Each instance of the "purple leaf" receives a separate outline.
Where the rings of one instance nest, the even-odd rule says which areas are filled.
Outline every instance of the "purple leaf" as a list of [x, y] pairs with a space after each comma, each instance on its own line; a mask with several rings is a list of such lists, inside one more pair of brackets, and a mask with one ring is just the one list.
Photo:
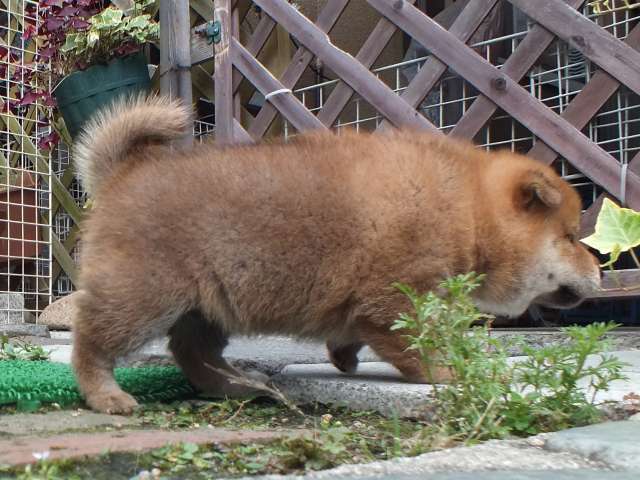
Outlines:
[[45, 25], [47, 30], [51, 32], [59, 29], [65, 24], [65, 20], [64, 18], [56, 17], [51, 17], [46, 20]]
[[39, 139], [38, 144], [38, 148], [46, 150], [50, 150], [60, 141], [60, 137], [56, 131], [52, 131], [51, 133]]
[[89, 9], [84, 8], [80, 8], [77, 14], [78, 17], [85, 18], [89, 18], [94, 15], [95, 12]]
[[67, 5], [59, 11], [57, 13], [58, 16], [67, 17], [71, 16], [75, 16], [79, 11], [79, 8], [72, 5]]
[[83, 30], [89, 28], [92, 24], [84, 20], [77, 18], [75, 18], [71, 20], [71, 24], [75, 30]]
[[41, 60], [48, 60], [52, 58], [55, 54], [57, 52], [57, 48], [53, 47], [54, 46], [50, 46], [48, 47], [43, 49], [38, 52]]
[[18, 103], [17, 105], [19, 106], [30, 105], [36, 102], [38, 99], [42, 94], [32, 90], [28, 91]]

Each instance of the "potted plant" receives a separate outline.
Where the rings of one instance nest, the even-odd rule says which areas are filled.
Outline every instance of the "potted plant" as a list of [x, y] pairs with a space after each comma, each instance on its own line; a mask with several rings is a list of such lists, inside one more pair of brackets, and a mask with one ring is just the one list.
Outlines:
[[[151, 90], [151, 85], [147, 63], [142, 51], [143, 46], [158, 41], [159, 26], [150, 13], [156, 0], [114, 0], [115, 6], [104, 0], [40, 0], [40, 21], [38, 36], [40, 41], [39, 62], [50, 65], [52, 92], [57, 104], [57, 111], [61, 116], [72, 139], [79, 133], [84, 122], [98, 109], [122, 95]], [[54, 114], [51, 120], [55, 130], [64, 131], [60, 119]]]

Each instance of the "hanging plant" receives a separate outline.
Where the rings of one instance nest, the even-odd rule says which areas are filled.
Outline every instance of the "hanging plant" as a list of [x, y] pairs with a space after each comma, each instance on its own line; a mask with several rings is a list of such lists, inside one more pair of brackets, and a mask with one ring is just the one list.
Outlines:
[[[41, 98], [41, 104], [52, 107], [56, 106], [54, 90], [64, 79], [75, 72], [82, 71], [96, 65], [105, 65], [117, 58], [123, 58], [140, 51], [145, 44], [158, 42], [159, 34], [159, 24], [153, 19], [151, 12], [157, 0], [119, 0], [112, 6], [108, 0], [41, 0], [39, 6], [39, 26], [37, 32], [28, 32], [29, 36], [37, 33], [39, 48], [37, 60], [42, 74], [50, 76], [50, 81], [42, 79], [39, 85], [51, 85], [51, 89], [40, 89], [27, 92], [21, 102], [32, 103]], [[61, 136], [69, 144], [71, 140], [55, 108], [50, 108], [49, 113], [49, 121], [56, 132], [41, 141], [42, 148], [52, 148]]]

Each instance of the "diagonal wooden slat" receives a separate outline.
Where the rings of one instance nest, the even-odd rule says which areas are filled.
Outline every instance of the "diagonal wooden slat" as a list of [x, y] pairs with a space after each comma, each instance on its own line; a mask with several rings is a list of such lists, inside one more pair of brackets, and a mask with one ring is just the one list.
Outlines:
[[[598, 70], [587, 84], [572, 100], [560, 115], [579, 129], [583, 129], [587, 124], [598, 112], [605, 103], [620, 87], [620, 82], [603, 70]], [[558, 156], [556, 152], [543, 142], [538, 142], [527, 154], [547, 164], [551, 164]], [[636, 25], [625, 39], [625, 43], [636, 50], [640, 48], [640, 25]]]
[[[64, 173], [60, 179], [60, 183], [68, 190], [72, 182], [75, 177], [75, 173], [74, 169], [71, 165], [66, 168]], [[58, 200], [55, 195], [52, 195], [52, 199], [49, 213], [52, 219], [57, 213], [62, 205]]]
[[[406, 2], [397, 1], [392, 4], [383, 0], [367, 0], [375, 8], [427, 48], [438, 58], [475, 86], [480, 91], [568, 160], [587, 176], [617, 197], [621, 194], [620, 183], [621, 165], [601, 148], [593, 143], [577, 129], [529, 94], [516, 82], [496, 68], [459, 40], [417, 9]], [[640, 177], [631, 171], [628, 176], [627, 201], [632, 208], [640, 208]]]
[[[280, 80], [284, 87], [289, 88], [293, 88], [296, 84], [314, 57], [313, 53], [301, 46], [295, 53], [292, 60], [282, 75]], [[332, 2], [328, 2], [317, 18], [316, 25], [324, 32], [328, 33], [340, 17], [349, 0], [335, 0]], [[249, 134], [255, 138], [261, 138], [265, 133], [277, 115], [277, 109], [269, 103], [265, 102], [255, 119], [251, 123], [248, 130]]]
[[247, 144], [254, 143], [254, 140], [236, 118], [234, 118], [233, 128], [234, 138], [235, 143], [242, 144]]
[[[554, 34], [539, 25], [534, 25], [515, 50], [506, 61], [501, 70], [506, 75], [519, 82], [556, 38]], [[471, 139], [478, 133], [498, 108], [488, 97], [480, 95], [454, 127], [451, 134], [457, 137]], [[585, 0], [566, 0], [569, 5], [577, 9]]]
[[78, 276], [77, 269], [74, 261], [65, 249], [63, 245], [57, 237], [57, 236], [52, 234], [51, 236], [52, 252], [54, 257], [60, 266], [69, 277], [74, 284], [77, 284]]
[[[77, 225], [73, 225], [70, 230], [65, 241], [62, 242], [62, 246], [67, 255], [59, 255], [62, 262], [56, 257], [57, 262], [53, 266], [51, 274], [51, 285], [55, 284], [62, 272], [68, 273], [70, 279], [76, 276], [75, 263], [71, 257], [71, 253], [80, 239], [81, 233], [80, 227]], [[65, 270], [63, 267], [69, 268], [72, 264], [71, 272]]]
[[300, 43], [310, 50], [362, 97], [384, 116], [397, 126], [404, 126], [435, 131], [438, 130], [412, 107], [401, 99], [363, 65], [350, 55], [332, 44], [325, 33], [288, 3], [284, 0], [254, 0], [263, 10], [290, 33], [296, 37]]
[[[381, 18], [355, 57], [363, 66], [369, 69], [380, 55], [392, 37], [397, 31], [397, 27], [386, 19]], [[322, 109], [318, 114], [320, 121], [328, 127], [332, 126], [352, 96], [354, 91], [346, 82], [340, 82], [331, 93], [325, 102]], [[416, 0], [408, 0], [412, 5]]]
[[[316, 129], [325, 129], [324, 125], [286, 88], [240, 44], [238, 40], [231, 38], [231, 57], [235, 66], [285, 117], [297, 129], [301, 131]], [[271, 94], [278, 91], [282, 92], [271, 96]]]
[[[253, 55], [257, 57], [263, 48], [274, 29], [276, 24], [272, 19], [265, 15], [262, 18], [256, 27], [254, 32], [251, 37], [247, 42], [246, 49]], [[238, 72], [234, 72], [233, 83], [233, 93], [235, 94], [241, 85], [243, 78]]]
[[[430, 56], [407, 87], [401, 94], [402, 98], [415, 108], [419, 105], [426, 96], [432, 89], [447, 69], [447, 65], [442, 62], [433, 56]], [[466, 43], [471, 37], [491, 11], [497, 2], [497, 0], [471, 0], [459, 15], [449, 29], [450, 33], [456, 36], [457, 38]], [[383, 121], [378, 128], [382, 130], [389, 127], [388, 122]]]
[[190, 0], [189, 3], [190, 8], [194, 10], [197, 14], [206, 20], [213, 20], [213, 1], [209, 0]]
[[640, 53], [627, 45], [568, 5], [559, 0], [509, 0], [513, 5], [517, 7], [528, 16], [580, 51], [588, 58], [621, 82], [635, 93], [640, 95]]

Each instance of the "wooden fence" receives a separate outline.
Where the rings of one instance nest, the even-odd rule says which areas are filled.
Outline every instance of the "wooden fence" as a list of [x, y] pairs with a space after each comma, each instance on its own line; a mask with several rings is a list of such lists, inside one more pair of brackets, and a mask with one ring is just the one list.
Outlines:
[[[622, 41], [583, 15], [584, 0], [457, 0], [465, 7], [454, 17], [438, 23], [415, 7], [416, 0], [366, 0], [366, 4], [382, 15], [356, 54], [350, 55], [331, 42], [332, 29], [341, 21], [351, 21], [345, 14], [352, 1], [364, 4], [364, 0], [328, 0], [312, 22], [285, 0], [189, 0], [189, 16], [184, 8], [176, 10], [177, 2], [160, 2], [160, 16], [164, 25], [160, 66], [153, 80], [166, 92], [190, 99], [185, 77], [191, 76], [193, 98], [203, 98], [215, 103], [216, 140], [223, 142], [255, 142], [272, 133], [275, 124], [283, 118], [298, 131], [332, 127], [355, 97], [361, 98], [384, 118], [377, 129], [407, 126], [442, 133], [420, 111], [420, 104], [442, 81], [448, 70], [453, 70], [480, 93], [447, 133], [463, 138], [475, 138], [499, 111], [505, 112], [533, 134], [537, 140], [527, 154], [550, 165], [562, 157], [604, 190], [602, 194], [587, 210], [583, 218], [583, 233], [592, 229], [602, 198], [609, 196], [640, 210], [640, 154], [622, 163], [582, 132], [608, 101], [623, 87], [640, 95], [640, 26], [634, 26]], [[520, 85], [548, 48], [558, 41], [567, 43], [600, 68], [562, 111], [554, 111]], [[53, 236], [53, 283], [62, 274], [74, 280], [76, 271], [73, 253], [77, 247], [83, 211], [71, 191], [75, 182], [72, 168], [58, 176], [52, 175], [52, 219], [58, 211], [67, 213], [73, 221], [70, 232], [62, 239]], [[534, 24], [499, 68], [485, 59], [472, 44], [499, 9], [507, 3], [525, 13]], [[399, 30], [428, 48], [430, 55], [413, 79], [397, 94], [370, 70]], [[295, 87], [318, 59], [340, 79], [319, 109], [310, 110], [295, 94]], [[259, 111], [248, 115], [239, 99], [254, 87], [267, 99]], [[274, 43], [275, 31], [293, 36], [297, 47], [273, 61], [273, 57], [286, 46]], [[262, 10], [250, 34], [240, 35], [239, 24], [251, 8]], [[640, 270], [622, 270], [618, 276], [623, 285], [640, 284]], [[636, 294], [620, 287], [599, 296], [618, 297]], [[606, 277], [605, 288], [614, 288], [619, 284]], [[190, 60], [184, 47], [190, 41]], [[192, 30], [187, 40], [185, 25]]]
[[[625, 165], [580, 131], [622, 85], [640, 96], [640, 26], [635, 26], [623, 42], [578, 11], [585, 2], [580, 0], [507, 0], [535, 23], [500, 69], [489, 62], [468, 45], [468, 41], [499, 2], [495, 0], [470, 0], [449, 28], [445, 29], [414, 6], [412, 0], [366, 0], [383, 17], [355, 57], [333, 45], [328, 34], [350, 1], [336, 0], [328, 2], [314, 23], [285, 0], [253, 0], [254, 4], [265, 13], [250, 39], [243, 44], [234, 33], [233, 18], [237, 17], [235, 0], [216, 0], [211, 26], [217, 30], [214, 41], [215, 71], [216, 140], [222, 142], [253, 142], [261, 139], [278, 113], [299, 131], [331, 128], [353, 94], [365, 100], [385, 118], [378, 129], [408, 126], [440, 134], [440, 130], [416, 109], [449, 67], [481, 93], [451, 131], [452, 136], [473, 139], [497, 110], [501, 109], [535, 135], [537, 141], [527, 154], [548, 165], [561, 156], [606, 191], [585, 213], [583, 231], [591, 229], [602, 198], [607, 194], [635, 209], [640, 209], [640, 153]], [[600, 68], [562, 112], [556, 112], [525, 90], [519, 83], [553, 42], [559, 40], [566, 42]], [[398, 28], [429, 49], [430, 56], [405, 90], [398, 95], [371, 72], [371, 67]], [[315, 57], [342, 80], [325, 101], [321, 110], [313, 113], [291, 91]], [[295, 38], [300, 46], [288, 66], [278, 78], [256, 58], [275, 25], [280, 25]], [[243, 79], [248, 80], [267, 100], [255, 118], [243, 123], [238, 116], [237, 102], [234, 98]], [[194, 63], [210, 58], [201, 38], [192, 39], [192, 55]], [[619, 277], [625, 283], [639, 284], [640, 270], [625, 270]], [[618, 297], [637, 294], [621, 288], [600, 296]], [[612, 278], [606, 278], [605, 287], [616, 287]]]

